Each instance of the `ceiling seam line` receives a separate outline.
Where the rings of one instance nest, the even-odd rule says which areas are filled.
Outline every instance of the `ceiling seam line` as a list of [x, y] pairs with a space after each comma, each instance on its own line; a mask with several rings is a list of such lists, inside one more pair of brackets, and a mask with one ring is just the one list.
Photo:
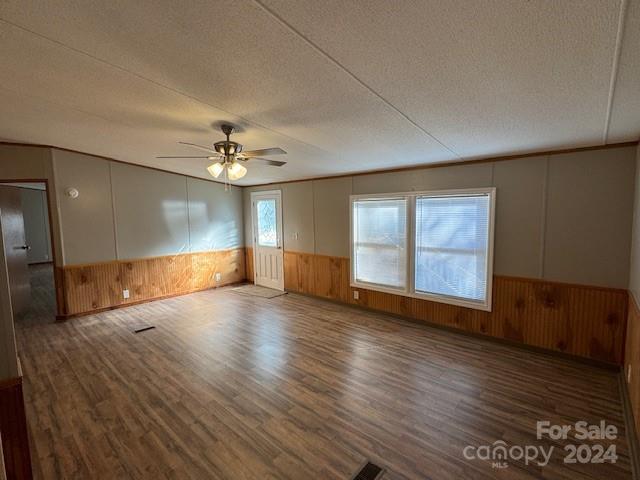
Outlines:
[[[4, 91], [28, 99], [34, 99], [40, 102], [45, 102], [55, 106], [61, 108], [87, 116], [98, 119], [111, 124], [120, 125], [130, 127], [131, 125], [117, 120], [113, 120], [96, 114], [79, 109], [74, 106], [34, 95], [12, 90], [0, 85], [0, 91]], [[92, 153], [71, 149], [70, 150], [81, 154], [104, 159], [110, 161], [114, 160], [128, 164], [145, 168], [157, 168], [152, 165], [144, 163], [138, 163], [131, 161], [118, 159], [110, 157], [108, 153]], [[195, 174], [173, 170], [167, 172], [188, 177], [189, 176], [216, 183], [223, 184], [220, 181], [208, 178], [207, 176], [196, 176]], [[53, 145], [36, 143], [32, 146], [39, 146], [58, 150], [67, 148], [57, 145]], [[20, 141], [18, 138], [16, 141]], [[29, 142], [27, 139], [25, 142]]]
[[107, 61], [81, 50], [12, 22], [0, 17], [0, 21], [57, 45], [89, 58], [103, 64], [116, 69], [159, 87], [199, 103], [218, 110], [226, 114], [236, 117], [242, 121], [252, 126], [257, 127], [284, 137], [322, 152], [329, 154], [331, 153], [315, 145], [291, 136], [235, 113], [229, 111], [219, 106], [210, 103], [171, 87], [120, 66]]
[[39, 102], [48, 103], [55, 106], [64, 108], [69, 110], [75, 112], [110, 123], [127, 127], [134, 127], [136, 126], [125, 121], [110, 118], [94, 113], [82, 109], [73, 104], [47, 98], [34, 94], [27, 93], [14, 90], [1, 85], [0, 84], [0, 89], [18, 96], [39, 101]]
[[317, 45], [270, 8], [263, 4], [261, 0], [252, 0], [255, 4], [272, 17], [299, 37], [315, 50], [333, 63], [350, 76], [354, 80], [363, 87], [406, 120], [452, 154], [459, 160], [464, 160], [460, 155], [433, 135], [384, 97], [363, 81], [343, 65], [340, 62]]
[[608, 141], [613, 105], [613, 102], [617, 80], [623, 38], [627, 7], [627, 0], [620, 0], [620, 6], [617, 31], [614, 51], [607, 103], [607, 108], [605, 116], [605, 122], [602, 141], [605, 145]]

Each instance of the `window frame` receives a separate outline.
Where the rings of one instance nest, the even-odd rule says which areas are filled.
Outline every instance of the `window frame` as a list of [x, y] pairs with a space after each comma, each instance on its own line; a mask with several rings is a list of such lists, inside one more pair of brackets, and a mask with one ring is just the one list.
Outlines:
[[[360, 288], [458, 306], [485, 311], [491, 311], [492, 305], [495, 221], [496, 187], [484, 187], [480, 188], [437, 190], [350, 195], [349, 204], [350, 232], [349, 236], [350, 246], [350, 286], [354, 288]], [[416, 226], [416, 202], [418, 197], [471, 196], [477, 196], [486, 194], [489, 198], [488, 240], [486, 260], [486, 269], [487, 275], [485, 297], [483, 301], [474, 301], [458, 297], [420, 292], [416, 292], [415, 288]], [[365, 200], [382, 200], [384, 199], [404, 199], [406, 203], [406, 276], [404, 289], [367, 282], [355, 280], [355, 252], [353, 214], [354, 202]]]

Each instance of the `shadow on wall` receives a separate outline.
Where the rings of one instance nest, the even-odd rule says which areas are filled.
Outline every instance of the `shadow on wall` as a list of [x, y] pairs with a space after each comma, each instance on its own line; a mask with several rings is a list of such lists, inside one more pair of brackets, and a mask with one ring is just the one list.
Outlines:
[[[226, 211], [219, 209], [215, 211], [208, 206], [205, 202], [197, 202], [189, 201], [189, 210], [190, 230], [192, 234], [190, 239], [192, 252], [219, 250], [241, 247], [242, 233], [240, 229], [241, 225], [233, 218], [234, 212], [230, 209]], [[199, 230], [205, 230], [200, 233], [200, 238], [194, 238], [193, 233]], [[204, 223], [204, 229], [199, 225], [193, 225], [194, 220]], [[227, 217], [221, 220], [220, 216]]]
[[[146, 256], [160, 256], [173, 254], [231, 249], [241, 246], [242, 234], [240, 226], [237, 221], [233, 219], [218, 220], [209, 212], [206, 203], [189, 203], [188, 219], [184, 201], [178, 200], [164, 200], [162, 204], [162, 231], [154, 231], [139, 232], [148, 239], [145, 246]], [[142, 222], [137, 227], [141, 229], [146, 228]], [[196, 225], [192, 224], [195, 219], [199, 219]], [[185, 223], [188, 227], [188, 233], [184, 229]], [[206, 219], [205, 223], [201, 219]]]

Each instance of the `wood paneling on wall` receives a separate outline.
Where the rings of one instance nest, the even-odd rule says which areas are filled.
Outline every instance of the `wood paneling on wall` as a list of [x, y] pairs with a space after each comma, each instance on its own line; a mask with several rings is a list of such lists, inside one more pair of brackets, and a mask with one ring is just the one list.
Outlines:
[[32, 479], [32, 470], [25, 411], [22, 384], [22, 376], [0, 382], [0, 434], [2, 438], [2, 450], [6, 472], [8, 479]]
[[[533, 279], [502, 276], [494, 276], [493, 311], [488, 312], [403, 296], [350, 287], [349, 258], [284, 251], [285, 290], [313, 295], [382, 311], [465, 331], [513, 341], [528, 345], [618, 364], [622, 364], [626, 324], [628, 294], [625, 290], [550, 282]], [[251, 271], [251, 249], [247, 249], [247, 271]], [[353, 300], [352, 290], [359, 290], [359, 300]]]
[[253, 282], [255, 277], [255, 272], [253, 266], [253, 248], [245, 248], [245, 265], [246, 279]]
[[[245, 280], [245, 253], [243, 248], [199, 253], [194, 253], [148, 258], [59, 267], [57, 274], [62, 278], [63, 290], [63, 316], [85, 313], [170, 296], [184, 294], [237, 282]], [[122, 292], [126, 288], [130, 293], [130, 299], [124, 299]], [[221, 281], [215, 282], [215, 272], [221, 273]]]
[[640, 309], [632, 293], [629, 297], [627, 328], [625, 354], [625, 380], [628, 380], [629, 369], [631, 369], [631, 380], [628, 384], [628, 388], [636, 430], [640, 433]]

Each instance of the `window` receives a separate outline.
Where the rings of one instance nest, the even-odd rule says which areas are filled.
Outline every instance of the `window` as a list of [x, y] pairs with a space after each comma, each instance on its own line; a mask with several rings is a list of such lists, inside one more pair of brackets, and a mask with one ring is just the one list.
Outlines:
[[258, 245], [268, 247], [277, 247], [276, 207], [276, 203], [275, 199], [265, 199], [263, 200], [258, 200], [256, 205], [257, 215]]
[[487, 255], [489, 234], [489, 195], [476, 196], [422, 196], [416, 198], [415, 283], [416, 292], [444, 295], [476, 301], [484, 301], [486, 290]]
[[406, 243], [407, 239], [406, 230], [406, 216], [407, 202], [405, 198], [381, 198], [373, 199], [356, 200], [353, 204], [353, 253], [354, 277], [357, 282], [375, 284], [392, 288], [406, 288]]
[[352, 285], [374, 290], [389, 291], [403, 295], [486, 310], [491, 309], [493, 235], [495, 188], [482, 189], [394, 194], [385, 196], [352, 196]]

